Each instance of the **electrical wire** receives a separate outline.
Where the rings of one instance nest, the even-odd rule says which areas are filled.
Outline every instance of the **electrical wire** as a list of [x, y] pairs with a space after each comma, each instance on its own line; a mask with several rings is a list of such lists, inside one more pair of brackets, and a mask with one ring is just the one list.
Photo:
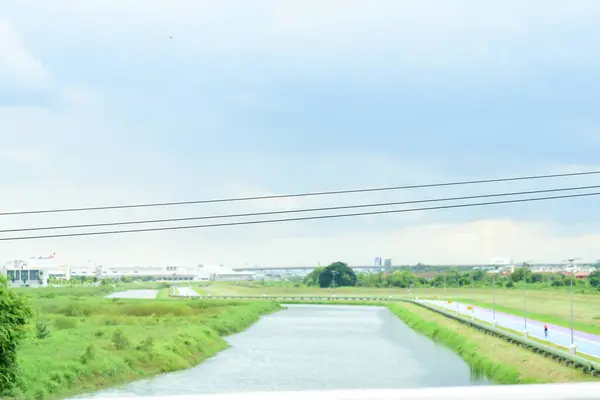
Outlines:
[[600, 184], [599, 185], [585, 186], [561, 188], [513, 192], [453, 197], [391, 202], [350, 205], [290, 210], [229, 214], [162, 219], [129, 221], [85, 224], [54, 226], [24, 228], [2, 229], [0, 233], [8, 233], [32, 231], [87, 228], [126, 225], [190, 221], [195, 220], [218, 219], [228, 218], [249, 217], [284, 214], [314, 212], [377, 207], [427, 203], [486, 198], [558, 192], [600, 188]]
[[122, 209], [176, 206], [181, 205], [202, 204], [232, 202], [286, 198], [290, 198], [333, 195], [344, 194], [388, 191], [453, 186], [516, 181], [544, 179], [592, 175], [600, 174], [600, 170], [584, 172], [540, 175], [478, 180], [411, 185], [371, 188], [300, 193], [262, 196], [228, 198], [156, 203], [130, 204], [119, 205], [86, 207], [53, 209], [20, 211], [4, 212], [0, 212], [0, 216], [57, 213], [77, 212]]
[[0, 238], [0, 241], [11, 241], [69, 237], [90, 236], [161, 231], [208, 228], [219, 227], [262, 224], [326, 219], [387, 214], [448, 209], [473, 207], [503, 204], [507, 204], [538, 201], [595, 196], [600, 195], [600, 192], [587, 193], [522, 199], [506, 200], [491, 202], [472, 203], [407, 209], [378, 211], [328, 215], [262, 220], [229, 222], [210, 224], [148, 228], [138, 229], [108, 231], [92, 232], [85, 232], [15, 237], [8, 237]]

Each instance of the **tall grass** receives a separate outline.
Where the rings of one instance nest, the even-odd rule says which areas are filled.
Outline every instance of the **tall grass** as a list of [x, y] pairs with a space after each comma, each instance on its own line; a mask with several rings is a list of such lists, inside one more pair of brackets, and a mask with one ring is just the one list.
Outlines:
[[459, 355], [475, 370], [483, 372], [488, 378], [497, 383], [507, 384], [530, 383], [535, 382], [531, 380], [527, 381], [521, 379], [519, 371], [510, 366], [497, 363], [492, 359], [481, 352], [477, 345], [469, 341], [468, 337], [463, 336], [450, 329], [425, 320], [417, 314], [407, 309], [405, 305], [395, 304], [389, 304], [388, 308], [411, 328], [443, 344], [451, 349]]
[[[123, 383], [161, 373], [187, 368], [215, 354], [229, 345], [221, 336], [241, 331], [259, 319], [261, 315], [278, 310], [281, 306], [272, 302], [206, 301], [125, 300], [63, 296], [47, 297], [39, 296], [33, 300], [37, 313], [36, 322], [32, 322], [27, 339], [19, 353], [19, 362], [24, 383], [12, 396], [17, 399], [54, 399], [80, 393], [94, 391], [107, 386]], [[44, 327], [38, 321], [44, 321]]]
[[394, 304], [387, 305], [391, 311], [413, 329], [448, 347], [458, 354], [476, 370], [483, 372], [488, 378], [497, 383], [505, 384], [528, 383], [552, 383], [596, 380], [592, 376], [581, 371], [556, 362], [551, 359], [474, 329], [457, 321], [410, 303]]

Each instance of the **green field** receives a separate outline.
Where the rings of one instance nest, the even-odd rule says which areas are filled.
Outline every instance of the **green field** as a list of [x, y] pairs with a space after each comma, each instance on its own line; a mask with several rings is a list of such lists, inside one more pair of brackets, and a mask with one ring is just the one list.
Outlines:
[[27, 399], [42, 399], [63, 398], [72, 394], [96, 390], [100, 388], [170, 371], [186, 368], [194, 365], [228, 346], [222, 336], [240, 331], [248, 327], [262, 315], [278, 310], [281, 306], [271, 302], [213, 301], [127, 300], [103, 299], [104, 291], [100, 288], [62, 288], [29, 290], [37, 316], [29, 326], [27, 338], [19, 350], [18, 356], [23, 382], [10, 398]]
[[[484, 307], [492, 308], [493, 296], [491, 288], [446, 288], [415, 288], [409, 293], [409, 289], [387, 288], [383, 289], [371, 288], [345, 288], [327, 289], [285, 286], [276, 286], [272, 287], [256, 285], [252, 287], [223, 283], [215, 283], [208, 287], [196, 288], [199, 293], [203, 295], [210, 294], [214, 296], [223, 295], [287, 295], [294, 296], [311, 295], [326, 296], [330, 295], [343, 296], [351, 296], [358, 295], [384, 297], [388, 296], [405, 298], [409, 297], [451, 299]], [[528, 317], [556, 325], [569, 326], [570, 311], [569, 290], [561, 289], [527, 290], [527, 311]], [[584, 293], [578, 291], [573, 295], [574, 323], [576, 329], [587, 332], [600, 334], [600, 296], [597, 291], [588, 291]], [[524, 302], [524, 291], [518, 288], [513, 289], [495, 289], [496, 310], [516, 315], [522, 315]]]
[[[222, 336], [243, 330], [264, 314], [281, 309], [277, 303], [269, 301], [215, 300], [206, 301], [171, 298], [165, 284], [146, 283], [93, 287], [73, 287], [17, 290], [31, 299], [36, 316], [29, 326], [27, 338], [18, 352], [23, 381], [12, 397], [22, 399], [45, 399], [60, 398], [161, 373], [189, 367], [227, 347]], [[415, 329], [446, 344], [471, 363], [484, 369], [485, 373], [500, 383], [559, 382], [589, 379], [583, 373], [560, 365], [548, 359], [479, 332], [430, 311], [409, 304], [383, 303]], [[413, 289], [412, 294], [406, 289], [347, 288], [325, 289], [275, 285], [215, 283], [209, 286], [194, 285], [194, 290], [203, 295], [231, 295], [348, 296], [450, 298], [488, 307], [492, 297], [490, 288]], [[528, 293], [528, 316], [554, 323], [568, 324], [569, 292], [562, 290], [533, 290]], [[584, 331], [597, 332], [600, 311], [600, 295], [577, 293], [574, 297], [576, 326]], [[517, 314], [522, 311], [523, 291], [518, 289], [500, 289], [496, 291], [497, 309]], [[109, 292], [153, 287], [160, 290], [157, 300], [103, 299]]]

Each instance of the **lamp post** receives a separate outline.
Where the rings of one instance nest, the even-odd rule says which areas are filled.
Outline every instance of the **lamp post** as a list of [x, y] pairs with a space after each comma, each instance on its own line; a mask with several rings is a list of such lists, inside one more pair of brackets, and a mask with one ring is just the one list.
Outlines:
[[571, 354], [576, 354], [576, 346], [574, 343], [574, 336], [573, 301], [573, 283], [574, 269], [573, 262], [582, 258], [573, 258], [562, 261], [569, 261], [571, 269], [570, 282], [570, 329], [571, 343], [569, 348]]
[[444, 271], [444, 295], [446, 295], [446, 274]]
[[[527, 323], [527, 279], [527, 274], [524, 274], [524, 336], [528, 338]], [[523, 267], [528, 269], [529, 267], [529, 261], [522, 263]]]
[[334, 270], [333, 272], [332, 270], [332, 287], [335, 288], [335, 283], [336, 285], [335, 279], [336, 275], [340, 272]]
[[496, 266], [492, 266], [494, 267], [494, 271], [492, 273], [492, 289], [493, 305], [492, 310], [493, 314], [493, 318], [492, 320], [493, 326], [496, 326], [497, 322], [496, 321], [496, 307], [495, 288], [495, 271], [497, 268]]

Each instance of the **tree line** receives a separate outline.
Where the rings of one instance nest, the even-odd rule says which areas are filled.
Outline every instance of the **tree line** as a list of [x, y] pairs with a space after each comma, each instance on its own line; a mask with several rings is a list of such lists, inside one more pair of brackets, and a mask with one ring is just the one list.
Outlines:
[[[539, 287], [558, 287], [570, 285], [570, 277], [560, 273], [536, 273], [527, 268], [516, 268], [512, 274], [505, 275], [497, 274], [491, 274], [484, 270], [472, 270], [468, 271], [449, 269], [441, 270], [428, 274], [420, 274], [409, 268], [398, 268], [388, 272], [363, 272], [355, 273], [346, 263], [338, 261], [326, 267], [317, 267], [303, 279], [303, 283], [307, 286], [325, 288], [339, 286], [352, 286], [382, 288], [390, 287], [399, 288], [422, 287], [490, 287], [492, 284], [497, 287], [513, 288], [518, 283], [524, 282]], [[584, 285], [600, 289], [600, 270], [596, 269], [586, 281], [575, 280], [575, 285], [579, 286]]]

